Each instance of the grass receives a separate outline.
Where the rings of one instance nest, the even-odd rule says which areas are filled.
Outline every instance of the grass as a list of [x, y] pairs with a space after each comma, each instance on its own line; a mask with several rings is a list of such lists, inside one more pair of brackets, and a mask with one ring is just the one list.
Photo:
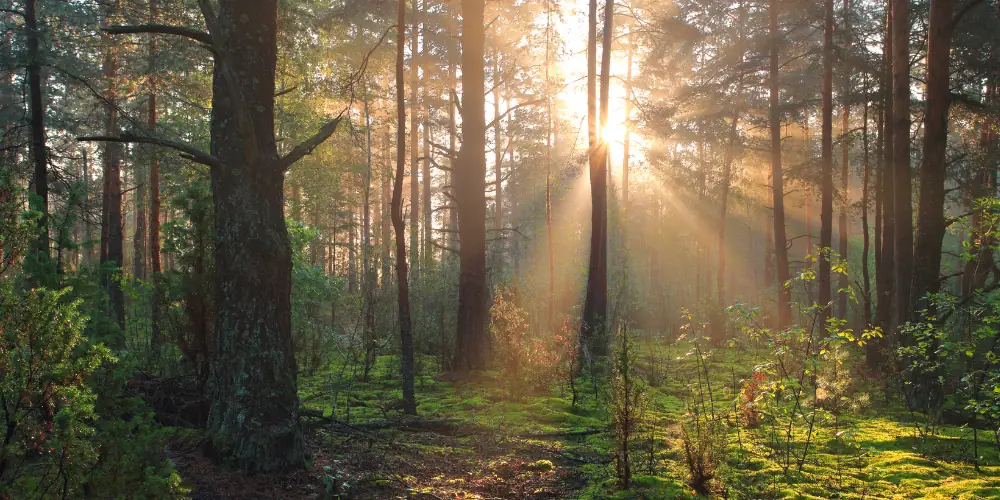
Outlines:
[[[500, 436], [485, 445], [482, 437], [466, 436], [444, 443], [412, 443], [424, 456], [460, 457], [472, 472], [440, 471], [427, 485], [409, 475], [408, 487], [438, 492], [461, 490], [476, 498], [470, 475], [491, 473], [499, 483], [547, 475], [557, 481], [561, 472], [583, 479], [558, 495], [586, 499], [645, 499], [694, 498], [683, 457], [681, 429], [696, 382], [696, 363], [683, 345], [666, 348], [657, 360], [661, 383], [647, 389], [648, 419], [655, 427], [635, 440], [633, 488], [621, 492], [615, 482], [610, 437], [605, 431], [594, 435], [520, 440], [517, 446], [509, 445], [521, 434], [608, 428], [609, 417], [603, 388], [595, 395], [588, 379], [577, 379], [578, 397], [575, 407], [564, 378], [554, 374], [550, 390], [532, 393], [505, 386], [502, 373], [480, 373], [466, 380], [447, 380], [432, 373], [433, 359], [421, 359], [423, 374], [417, 382], [418, 414], [426, 419], [449, 418], [469, 423]], [[912, 416], [893, 405], [856, 411], [838, 417], [826, 412], [818, 413], [809, 451], [800, 471], [793, 457], [786, 471], [782, 458], [783, 447], [774, 443], [767, 425], [753, 431], [735, 425], [735, 418], [727, 418], [724, 464], [715, 472], [715, 494], [729, 498], [852, 499], [956, 498], [961, 499], [1000, 498], [1000, 452], [989, 434], [980, 432], [978, 472], [972, 460], [971, 430], [940, 426], [932, 436], [919, 437]], [[401, 397], [397, 381], [398, 361], [392, 356], [381, 356], [366, 381], [357, 373], [335, 365], [300, 381], [301, 394], [306, 406], [334, 414], [343, 421], [358, 422], [391, 418], [398, 413], [394, 405]], [[702, 387], [706, 400], [721, 417], [733, 410], [734, 382], [748, 375], [762, 360], [756, 352], [731, 349], [716, 350], [708, 360], [712, 392]], [[802, 454], [807, 426], [800, 420], [792, 429], [793, 453]], [[493, 459], [482, 462], [483, 447], [493, 446]], [[517, 456], [544, 450], [549, 457]], [[502, 472], [514, 466], [519, 475], [505, 477]], [[395, 438], [405, 443], [405, 434]], [[643, 364], [649, 371], [652, 361]]]

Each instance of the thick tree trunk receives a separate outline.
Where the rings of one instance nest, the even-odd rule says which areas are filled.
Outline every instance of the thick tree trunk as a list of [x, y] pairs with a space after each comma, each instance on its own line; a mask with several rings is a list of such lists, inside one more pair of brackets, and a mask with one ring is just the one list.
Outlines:
[[892, 32], [893, 44], [892, 57], [894, 129], [893, 134], [894, 183], [895, 239], [894, 255], [895, 259], [895, 321], [897, 325], [908, 321], [912, 307], [911, 289], [913, 266], [913, 231], [910, 162], [910, 110], [909, 43], [910, 25], [908, 0], [893, 0], [893, 11]]
[[[401, 351], [401, 371], [404, 414], [416, 415], [416, 406], [414, 392], [414, 352], [409, 299], [408, 267], [406, 259], [405, 226], [402, 207], [403, 184], [406, 160], [406, 113], [404, 84], [405, 0], [398, 0], [397, 26], [396, 91], [397, 119], [397, 154], [391, 206], [391, 217], [395, 233], [396, 255], [396, 264]], [[415, 246], [417, 242], [415, 226], [418, 220], [416, 210], [412, 211], [411, 244]], [[411, 178], [416, 178], [417, 160], [415, 152], [411, 158]], [[417, 133], [415, 119], [412, 123], [411, 144], [415, 149]], [[417, 187], [411, 183], [411, 191], [412, 203], [417, 203]], [[416, 22], [414, 22], [414, 42], [411, 46], [411, 53], [416, 55]], [[413, 86], [411, 94], [415, 101], [415, 79], [410, 81]], [[411, 257], [411, 263], [417, 260]], [[412, 71], [416, 72], [415, 64]]]
[[781, 159], [781, 116], [779, 96], [780, 91], [778, 13], [779, 0], [769, 0], [769, 32], [771, 40], [769, 59], [769, 123], [771, 142], [771, 163], [775, 267], [778, 291], [778, 327], [788, 326], [791, 321], [790, 291], [785, 285], [789, 278], [788, 257], [784, 207], [783, 173]]
[[914, 252], [913, 292], [919, 310], [929, 305], [922, 300], [927, 293], [934, 293], [940, 290], [940, 270], [942, 246], [945, 230], [944, 206], [945, 200], [946, 152], [948, 129], [948, 112], [950, 103], [949, 84], [949, 71], [953, 0], [932, 0], [930, 8], [930, 21], [928, 40], [926, 106], [923, 143], [923, 163], [920, 175], [920, 190]]
[[833, 220], [833, 198], [834, 194], [833, 165], [832, 120], [833, 102], [832, 98], [833, 62], [833, 0], [824, 0], [825, 14], [824, 54], [824, 72], [822, 88], [822, 124], [821, 139], [822, 169], [821, 192], [821, 219], [819, 265], [817, 281], [818, 287], [818, 304], [825, 309], [823, 317], [831, 317], [831, 259]]
[[[30, 124], [30, 136], [29, 147], [34, 171], [32, 181], [33, 190], [30, 205], [33, 210], [40, 213], [36, 235], [30, 247], [30, 252], [37, 263], [46, 266], [50, 259], [49, 214], [48, 203], [48, 156], [46, 146], [43, 99], [41, 89], [40, 33], [37, 22], [36, 0], [27, 0], [24, 4], [24, 15], [27, 55], [26, 69], [29, 92]], [[46, 269], [38, 269], [43, 274], [48, 274]]]
[[461, 370], [478, 370], [486, 367], [489, 340], [486, 335], [486, 322], [489, 305], [486, 278], [486, 211], [485, 188], [486, 163], [485, 158], [486, 141], [484, 64], [485, 48], [484, 3], [477, 0], [462, 0], [462, 97], [462, 144], [457, 164], [453, 172], [455, 197], [457, 203], [460, 245], [460, 267], [455, 368]]
[[[103, 146], [104, 185], [102, 209], [101, 276], [101, 285], [108, 295], [109, 314], [116, 322], [124, 335], [125, 322], [124, 297], [120, 281], [115, 275], [121, 271], [124, 258], [123, 248], [122, 221], [121, 163], [122, 149], [120, 144], [106, 142]], [[115, 136], [119, 135], [117, 95], [118, 63], [116, 51], [109, 36], [102, 35], [105, 46], [103, 72], [107, 87], [105, 98], [106, 130], [108, 135]], [[118, 1], [116, 0], [107, 7], [105, 15], [105, 24], [113, 24], [113, 18], [117, 15]]]
[[214, 34], [217, 49], [229, 61], [218, 61], [214, 72], [211, 133], [211, 152], [222, 164], [211, 171], [216, 231], [215, 242], [216, 290], [215, 347], [211, 367], [211, 405], [208, 424], [211, 448], [218, 457], [243, 471], [272, 472], [301, 467], [305, 459], [296, 388], [297, 369], [292, 342], [290, 304], [292, 252], [285, 222], [283, 202], [285, 169], [279, 160], [274, 129], [274, 109], [277, 19], [277, 0], [222, 0]]
[[603, 355], [608, 347], [596, 338], [594, 334], [605, 333], [607, 310], [607, 172], [608, 150], [606, 141], [601, 135], [607, 124], [609, 79], [614, 4], [613, 0], [607, 0], [605, 7], [600, 80], [600, 129], [596, 121], [595, 95], [596, 89], [596, 39], [597, 5], [596, 0], [590, 0], [590, 37], [588, 41], [588, 108], [589, 164], [592, 208], [590, 250], [586, 295], [582, 321], [580, 341], [590, 354]]

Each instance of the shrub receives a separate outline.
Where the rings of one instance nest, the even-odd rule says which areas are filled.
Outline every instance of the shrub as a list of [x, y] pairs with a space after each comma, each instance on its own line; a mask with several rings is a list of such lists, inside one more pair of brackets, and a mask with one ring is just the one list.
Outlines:
[[[4, 433], [0, 457], [0, 497], [26, 498], [123, 497], [139, 494], [142, 498], [175, 498], [183, 495], [179, 477], [161, 457], [162, 442], [154, 433], [150, 415], [122, 420], [122, 402], [113, 391], [105, 390], [112, 384], [121, 390], [124, 386], [121, 374], [104, 379], [114, 368], [115, 358], [105, 346], [88, 343], [82, 334], [88, 317], [79, 311], [80, 301], [64, 301], [69, 289], [54, 292], [39, 288], [19, 293], [10, 282], [0, 283], [0, 395]], [[133, 400], [132, 410], [142, 408]], [[109, 385], [94, 383], [105, 379]]]

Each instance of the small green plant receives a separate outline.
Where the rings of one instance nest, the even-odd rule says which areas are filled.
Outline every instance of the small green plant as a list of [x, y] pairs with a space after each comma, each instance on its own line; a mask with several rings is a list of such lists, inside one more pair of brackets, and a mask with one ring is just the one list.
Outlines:
[[613, 354], [613, 372], [610, 386], [612, 422], [617, 453], [617, 475], [621, 487], [628, 490], [631, 486], [632, 470], [631, 443], [639, 434], [645, 418], [646, 404], [646, 387], [644, 381], [638, 376], [635, 361], [637, 357], [636, 348], [631, 331], [627, 326], [621, 325], [618, 329], [617, 340]]

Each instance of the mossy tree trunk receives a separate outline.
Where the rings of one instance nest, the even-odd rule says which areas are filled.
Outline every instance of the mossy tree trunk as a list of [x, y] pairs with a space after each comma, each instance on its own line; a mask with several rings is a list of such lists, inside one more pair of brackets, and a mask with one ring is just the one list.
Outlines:
[[211, 128], [211, 150], [221, 164], [211, 170], [215, 211], [216, 315], [215, 353], [212, 364], [212, 404], [209, 416], [210, 446], [218, 456], [240, 469], [252, 472], [271, 472], [303, 466], [305, 456], [299, 420], [296, 386], [296, 364], [292, 345], [290, 302], [292, 253], [283, 212], [284, 163], [278, 156], [274, 131], [274, 106], [277, 18], [277, 0], [222, 0], [213, 33], [216, 49], [230, 59], [217, 61], [213, 81], [213, 112]]

